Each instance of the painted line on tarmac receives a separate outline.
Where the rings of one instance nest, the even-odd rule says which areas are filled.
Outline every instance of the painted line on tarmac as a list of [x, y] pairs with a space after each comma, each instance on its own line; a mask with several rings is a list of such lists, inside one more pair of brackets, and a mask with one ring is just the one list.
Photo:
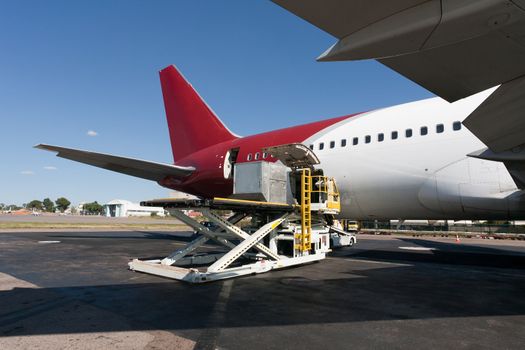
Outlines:
[[61, 243], [61, 241], [51, 240], [45, 240], [43, 241], [38, 241], [39, 244], [54, 244]]
[[421, 247], [405, 246], [401, 246], [397, 248], [404, 250], [421, 251], [433, 251], [438, 250], [437, 248], [427, 247]]
[[364, 259], [354, 258], [342, 258], [332, 257], [328, 257], [325, 259], [336, 260], [343, 260], [357, 262], [363, 262], [367, 263], [384, 265], [403, 266], [413, 266], [413, 264], [396, 263], [384, 261], [380, 261]]
[[220, 336], [221, 330], [220, 326], [224, 323], [227, 312], [227, 306], [232, 290], [234, 279], [228, 279], [223, 282], [216, 302], [207, 322], [207, 326], [199, 337], [195, 346], [195, 349], [200, 350], [214, 350], [219, 349], [218, 342]]

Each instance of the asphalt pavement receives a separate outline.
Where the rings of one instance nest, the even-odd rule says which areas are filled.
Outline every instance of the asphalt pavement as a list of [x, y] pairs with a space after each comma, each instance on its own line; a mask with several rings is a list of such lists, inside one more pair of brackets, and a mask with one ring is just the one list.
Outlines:
[[158, 348], [191, 349], [339, 349], [360, 348], [393, 349], [494, 348], [521, 349], [525, 343], [525, 243], [516, 241], [465, 240], [457, 244], [454, 239], [440, 238], [427, 239], [360, 235], [357, 246], [336, 251], [327, 259], [318, 263], [231, 280], [194, 285], [129, 271], [126, 264], [131, 258], [162, 257], [189, 241], [190, 232], [52, 232], [0, 232], [0, 348], [86, 348], [153, 349]]

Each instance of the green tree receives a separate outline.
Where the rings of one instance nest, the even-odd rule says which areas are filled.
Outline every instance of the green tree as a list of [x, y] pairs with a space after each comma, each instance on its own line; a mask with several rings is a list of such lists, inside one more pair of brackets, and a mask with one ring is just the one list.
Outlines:
[[71, 203], [69, 200], [63, 197], [59, 197], [55, 202], [57, 208], [60, 212], [64, 212], [69, 206]]
[[31, 209], [42, 210], [43, 208], [43, 203], [41, 201], [37, 200], [31, 200], [26, 206], [27, 209]]
[[47, 212], [54, 212], [54, 203], [49, 199], [51, 198], [45, 198], [42, 203], [43, 205], [44, 210]]
[[89, 214], [96, 215], [102, 214], [104, 211], [104, 207], [101, 205], [96, 201], [89, 203], [85, 203], [83, 206], [83, 211]]

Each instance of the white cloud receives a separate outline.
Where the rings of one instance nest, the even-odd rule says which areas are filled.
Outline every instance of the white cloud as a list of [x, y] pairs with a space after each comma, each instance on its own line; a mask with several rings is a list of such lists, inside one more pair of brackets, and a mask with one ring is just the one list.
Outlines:
[[90, 130], [88, 132], [87, 130], [87, 135], [93, 137], [97, 136], [98, 134], [96, 131]]
[[20, 174], [25, 175], [34, 175], [35, 173], [33, 171], [29, 170], [23, 170], [25, 171], [21, 171]]
[[44, 166], [43, 169], [48, 170], [57, 170], [57, 168], [53, 166]]

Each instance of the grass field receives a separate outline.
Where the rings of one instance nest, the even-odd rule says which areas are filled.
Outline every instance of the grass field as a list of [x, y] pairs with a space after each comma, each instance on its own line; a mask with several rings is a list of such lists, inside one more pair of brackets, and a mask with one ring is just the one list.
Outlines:
[[149, 230], [172, 230], [176, 231], [185, 230], [189, 230], [188, 226], [173, 218], [109, 218], [97, 216], [22, 216], [0, 215], [0, 230], [33, 229], [113, 229], [132, 230], [136, 229]]

